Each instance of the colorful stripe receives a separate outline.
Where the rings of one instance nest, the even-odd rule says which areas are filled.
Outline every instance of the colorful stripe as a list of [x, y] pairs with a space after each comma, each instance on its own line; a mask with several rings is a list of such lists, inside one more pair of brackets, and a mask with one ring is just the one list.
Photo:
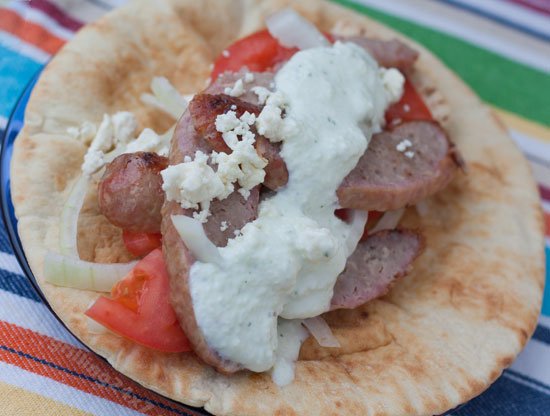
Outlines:
[[497, 0], [485, 0], [481, 2], [477, 0], [438, 0], [438, 1], [449, 4], [462, 9], [476, 14], [480, 16], [497, 22], [530, 35], [546, 41], [550, 40], [550, 27], [544, 17], [518, 6]]
[[76, 19], [68, 14], [62, 9], [55, 4], [49, 1], [45, 0], [30, 0], [28, 3], [29, 6], [45, 13], [53, 19], [60, 25], [64, 27], [69, 30], [76, 31], [81, 28], [83, 24], [80, 20]]
[[4, 399], [9, 396], [10, 400], [3, 400], [2, 405], [2, 413], [6, 415], [35, 415], [39, 414], [42, 416], [58, 416], [63, 414], [77, 416], [89, 416], [93, 414], [81, 410], [75, 407], [64, 404], [59, 401], [46, 398], [42, 393], [34, 393], [27, 390], [25, 385], [22, 389], [0, 381], [0, 391], [2, 391]]
[[179, 406], [161, 398], [126, 378], [116, 371], [105, 362], [92, 353], [72, 346], [15, 325], [0, 321], [0, 332], [10, 345], [5, 344], [6, 340], [0, 341], [0, 361], [10, 364], [63, 383], [72, 387], [144, 413], [150, 415], [182, 415], [186, 416], [194, 414]]
[[534, 11], [540, 12], [546, 14], [550, 17], [550, 2], [547, 0], [507, 0], [507, 1], [519, 4], [520, 5], [527, 7], [533, 10]]
[[8, 9], [4, 8], [0, 10], [0, 30], [10, 33], [16, 36], [20, 39], [41, 49], [47, 53], [52, 54], [57, 52], [65, 42], [64, 40], [52, 34], [41, 26], [37, 24], [28, 21], [24, 19], [15, 12]]

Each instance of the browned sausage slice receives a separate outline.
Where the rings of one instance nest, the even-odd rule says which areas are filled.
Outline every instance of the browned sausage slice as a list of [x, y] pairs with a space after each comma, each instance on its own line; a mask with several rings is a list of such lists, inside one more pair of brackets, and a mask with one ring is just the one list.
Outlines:
[[[452, 180], [460, 163], [458, 154], [454, 146], [449, 140], [445, 132], [437, 123], [428, 121], [411, 121], [399, 125], [390, 130], [374, 135], [367, 150], [360, 159], [356, 167], [344, 180], [337, 191], [340, 204], [343, 208], [383, 211], [392, 210], [414, 204], [424, 198], [442, 189]], [[412, 145], [404, 151], [398, 151], [398, 145], [407, 139]], [[410, 158], [406, 156], [406, 151], [414, 152], [414, 156]]]
[[415, 232], [406, 230], [393, 230], [389, 231], [382, 231], [372, 235], [358, 245], [355, 251], [348, 259], [344, 271], [337, 279], [331, 304], [331, 310], [344, 308], [349, 309], [359, 306], [388, 292], [395, 281], [408, 273], [415, 258], [420, 255], [424, 247], [423, 238]]
[[162, 179], [160, 172], [168, 166], [168, 159], [154, 153], [144, 152], [138, 152], [129, 154], [123, 154], [114, 159], [107, 167], [98, 187], [98, 202], [101, 213], [113, 224], [127, 230], [137, 232], [160, 233], [161, 209], [164, 199], [164, 193], [162, 189]]
[[367, 50], [380, 65], [387, 68], [394, 67], [404, 72], [408, 71], [412, 68], [418, 57], [418, 52], [397, 39], [385, 40], [374, 39], [358, 36], [344, 37], [346, 36], [335, 36], [335, 40], [345, 41], [354, 43]]

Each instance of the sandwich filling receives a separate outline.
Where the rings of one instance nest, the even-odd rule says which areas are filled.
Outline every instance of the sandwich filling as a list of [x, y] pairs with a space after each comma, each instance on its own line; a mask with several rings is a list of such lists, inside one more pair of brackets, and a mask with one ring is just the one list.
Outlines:
[[[349, 224], [339, 219], [333, 213], [339, 207], [336, 190], [364, 153], [373, 134], [379, 132], [384, 122], [384, 114], [389, 104], [398, 100], [402, 94], [404, 78], [396, 69], [381, 69], [369, 54], [355, 44], [338, 42], [333, 45], [305, 50], [295, 54], [280, 70], [275, 77], [275, 90], [268, 96], [266, 104], [256, 123], [259, 132], [271, 140], [282, 142], [281, 154], [289, 171], [288, 184], [260, 203], [257, 219], [245, 225], [237, 236], [229, 242], [211, 262], [196, 261], [189, 271], [189, 282], [195, 316], [209, 346], [225, 358], [240, 364], [247, 369], [259, 372], [271, 369], [281, 355], [280, 346], [288, 355], [289, 341], [279, 342], [286, 333], [301, 341], [303, 335], [284, 320], [311, 318], [329, 310], [335, 282], [356, 247], [364, 228], [367, 213], [357, 214]], [[301, 342], [295, 342], [296, 355]]]

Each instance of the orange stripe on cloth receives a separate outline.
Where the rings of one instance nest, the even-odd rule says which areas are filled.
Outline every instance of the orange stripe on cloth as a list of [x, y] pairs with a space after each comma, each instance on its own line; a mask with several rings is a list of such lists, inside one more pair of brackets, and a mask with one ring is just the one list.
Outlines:
[[114, 402], [140, 412], [151, 415], [177, 415], [194, 416], [194, 413], [147, 390], [116, 371], [104, 361], [92, 353], [35, 332], [0, 320], [0, 360], [40, 375], [45, 376], [80, 390]]
[[23, 18], [13, 11], [5, 8], [0, 8], [0, 30], [8, 32], [14, 35], [24, 41], [38, 47], [49, 54], [54, 54], [64, 45], [65, 41], [52, 34], [41, 26], [35, 23], [24, 20]]
[[1, 410], [0, 413], [6, 415], [29, 415], [52, 416], [90, 416], [91, 414], [83, 411], [76, 408], [48, 398], [43, 396], [6, 383], [0, 382], [0, 397], [3, 397]]
[[545, 228], [545, 235], [548, 237], [550, 237], [550, 213], [546, 212], [544, 212]]

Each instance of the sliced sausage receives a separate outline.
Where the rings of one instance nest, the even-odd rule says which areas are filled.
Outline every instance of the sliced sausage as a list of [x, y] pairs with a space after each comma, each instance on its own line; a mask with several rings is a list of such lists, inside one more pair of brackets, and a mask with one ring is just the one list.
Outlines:
[[373, 57], [377, 61], [379, 65], [387, 68], [394, 67], [404, 72], [409, 71], [414, 65], [419, 56], [418, 52], [397, 39], [385, 40], [374, 39], [358, 36], [353, 36], [349, 37], [343, 36], [334, 36], [336, 40], [351, 42], [356, 44], [367, 50]]
[[331, 310], [344, 308], [351, 309], [359, 306], [371, 300], [386, 294], [397, 279], [406, 275], [409, 271], [413, 262], [421, 253], [424, 247], [423, 238], [415, 232], [406, 230], [393, 230], [389, 231], [381, 231], [372, 235], [358, 245], [354, 253], [348, 258], [345, 269], [337, 279], [331, 304]]
[[[360, 159], [356, 167], [344, 180], [337, 191], [340, 204], [343, 208], [383, 211], [392, 210], [413, 204], [442, 189], [451, 181], [460, 165], [460, 161], [457, 151], [448, 138], [445, 132], [437, 123], [428, 121], [411, 121], [399, 125], [389, 130], [373, 136], [367, 150]], [[412, 144], [403, 151], [399, 151], [398, 147], [406, 139]], [[405, 154], [409, 151], [415, 153], [411, 158]]]
[[107, 167], [98, 187], [98, 200], [100, 211], [112, 224], [131, 231], [138, 232], [156, 233], [160, 232], [161, 210], [164, 199], [164, 193], [161, 188], [162, 182], [160, 172], [168, 166], [168, 159], [154, 153], [144, 152], [138, 152], [129, 154], [123, 154], [114, 159]]
[[[183, 209], [178, 203], [167, 201], [164, 205], [162, 212], [162, 220], [163, 250], [170, 278], [171, 294], [171, 301], [181, 326], [187, 335], [196, 354], [207, 363], [218, 369], [220, 372], [229, 373], [239, 370], [241, 366], [223, 358], [208, 346], [197, 324], [193, 308], [188, 283], [190, 267], [195, 260], [181, 239], [171, 220], [171, 215], [191, 215], [192, 211]], [[204, 227], [206, 233], [210, 240], [218, 246], [225, 246], [228, 239], [234, 237], [234, 232], [256, 218], [259, 199], [259, 187], [252, 189], [249, 197], [245, 200], [239, 193], [235, 192], [225, 199], [212, 201], [210, 208], [211, 215]], [[169, 160], [171, 164], [177, 164], [182, 162], [185, 156], [193, 156], [198, 149], [208, 154], [212, 151], [207, 142], [203, 140], [194, 128], [189, 110], [178, 121], [172, 140]], [[227, 228], [221, 226], [225, 220]]]

